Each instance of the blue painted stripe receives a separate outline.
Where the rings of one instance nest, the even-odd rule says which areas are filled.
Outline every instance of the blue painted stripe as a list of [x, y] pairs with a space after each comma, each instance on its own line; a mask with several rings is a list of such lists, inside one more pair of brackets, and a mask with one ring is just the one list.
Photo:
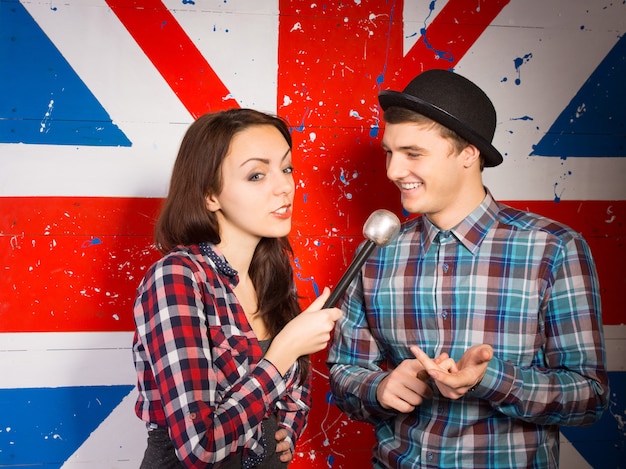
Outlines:
[[110, 386], [6, 389], [0, 389], [0, 467], [12, 466], [33, 465], [48, 468], [60, 468], [66, 461], [135, 387], [127, 385]]
[[110, 116], [24, 7], [17, 1], [0, 0], [0, 94], [0, 143], [13, 143], [100, 146], [131, 146], [131, 142], [119, 128], [113, 124]]
[[626, 157], [626, 94], [623, 87], [626, 82], [626, 36], [622, 36], [553, 124], [546, 134], [533, 149], [532, 155], [566, 157]]
[[561, 432], [593, 468], [617, 469], [625, 467], [626, 457], [626, 434], [624, 426], [624, 419], [626, 415], [626, 372], [609, 372], [610, 394], [610, 406], [598, 422], [588, 427], [560, 427]]

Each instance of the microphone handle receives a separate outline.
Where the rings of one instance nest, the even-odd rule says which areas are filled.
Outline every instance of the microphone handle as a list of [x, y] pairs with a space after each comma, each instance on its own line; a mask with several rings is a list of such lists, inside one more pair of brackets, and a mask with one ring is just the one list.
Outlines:
[[341, 278], [329, 297], [324, 304], [323, 309], [334, 307], [335, 305], [345, 292], [347, 288], [367, 259], [376, 245], [372, 240], [367, 239], [365, 243], [355, 257], [349, 267]]

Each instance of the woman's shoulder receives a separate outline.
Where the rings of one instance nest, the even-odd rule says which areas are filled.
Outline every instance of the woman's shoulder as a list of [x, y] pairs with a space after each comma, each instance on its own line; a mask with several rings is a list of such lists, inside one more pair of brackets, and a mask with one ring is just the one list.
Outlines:
[[188, 245], [184, 246], [177, 246], [168, 252], [154, 263], [150, 270], [154, 271], [161, 270], [181, 269], [193, 272], [206, 271], [208, 266], [208, 265], [198, 245]]

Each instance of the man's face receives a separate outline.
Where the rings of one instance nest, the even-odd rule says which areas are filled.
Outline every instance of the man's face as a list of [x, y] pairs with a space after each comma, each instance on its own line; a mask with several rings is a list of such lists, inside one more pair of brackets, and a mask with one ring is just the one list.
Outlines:
[[456, 217], [459, 194], [463, 188], [465, 173], [463, 159], [455, 151], [451, 142], [441, 136], [436, 125], [407, 122], [396, 124], [386, 124], [382, 144], [386, 154], [387, 177], [400, 189], [403, 208], [410, 213], [420, 213], [428, 216], [431, 221], [442, 228], [437, 222], [438, 219], [445, 225], [450, 216]]

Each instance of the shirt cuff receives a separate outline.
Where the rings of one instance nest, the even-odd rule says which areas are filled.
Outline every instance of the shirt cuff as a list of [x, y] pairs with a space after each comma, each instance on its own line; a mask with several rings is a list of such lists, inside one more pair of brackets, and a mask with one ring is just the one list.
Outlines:
[[510, 363], [493, 357], [490, 361], [483, 377], [480, 382], [475, 385], [470, 391], [472, 396], [481, 398], [495, 402], [501, 402], [505, 400], [510, 393], [516, 380], [516, 372], [515, 367]]
[[254, 370], [253, 373], [264, 391], [264, 395], [266, 396], [266, 404], [273, 408], [272, 404], [282, 398], [285, 394], [287, 390], [287, 383], [276, 367], [269, 361], [263, 358], [257, 365]]

